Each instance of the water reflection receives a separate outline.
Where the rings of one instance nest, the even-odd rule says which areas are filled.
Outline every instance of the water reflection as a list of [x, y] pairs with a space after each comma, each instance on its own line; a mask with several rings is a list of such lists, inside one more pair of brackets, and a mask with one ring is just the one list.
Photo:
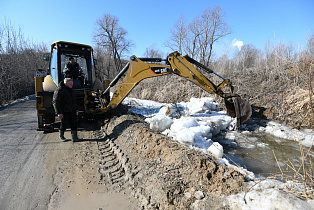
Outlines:
[[[224, 148], [224, 158], [228, 159], [230, 163], [236, 164], [250, 171], [254, 172], [257, 177], [260, 176], [265, 177], [271, 174], [281, 172], [280, 169], [284, 171], [297, 171], [302, 163], [302, 159], [299, 142], [295, 141], [283, 139], [265, 133], [251, 132], [228, 131], [228, 132], [215, 137], [213, 140], [219, 142]], [[305, 162], [305, 165], [308, 169], [313, 166], [313, 155], [314, 150], [312, 148]], [[310, 148], [302, 146], [304, 154], [305, 156], [309, 149]], [[285, 173], [291, 175], [294, 173]], [[291, 168], [295, 166], [295, 170]], [[290, 168], [286, 165], [292, 166]]]

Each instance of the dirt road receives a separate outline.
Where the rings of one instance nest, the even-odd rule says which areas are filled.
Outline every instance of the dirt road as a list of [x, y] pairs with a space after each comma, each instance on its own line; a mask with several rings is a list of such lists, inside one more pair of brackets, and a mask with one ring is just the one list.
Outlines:
[[[0, 210], [15, 209], [84, 209], [136, 209], [136, 199], [132, 196], [127, 187], [115, 189], [107, 183], [101, 182], [99, 168], [99, 162], [100, 156], [98, 146], [102, 141], [96, 133], [82, 128], [79, 134], [87, 140], [73, 144], [71, 141], [63, 143], [59, 141], [57, 133], [44, 134], [35, 130], [37, 123], [35, 104], [35, 100], [30, 100], [25, 102], [19, 103], [0, 109]], [[70, 139], [70, 133], [66, 132], [65, 136]]]
[[0, 182], [0, 209], [44, 209], [43, 207], [48, 205], [51, 195], [55, 188], [52, 182], [52, 176], [47, 176], [45, 169], [44, 159], [46, 159], [46, 155], [45, 151], [49, 150], [50, 143], [42, 141], [42, 133], [36, 132], [35, 128], [36, 124], [34, 100], [26, 102], [12, 105], [0, 111], [0, 165], [1, 169]]

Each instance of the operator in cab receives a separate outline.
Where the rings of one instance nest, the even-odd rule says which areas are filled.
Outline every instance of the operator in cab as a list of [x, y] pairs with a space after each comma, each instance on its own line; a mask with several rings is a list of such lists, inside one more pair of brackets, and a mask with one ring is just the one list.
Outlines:
[[66, 73], [66, 77], [74, 79], [78, 79], [79, 74], [83, 72], [82, 71], [78, 63], [76, 63], [73, 57], [70, 57], [69, 59], [69, 63], [67, 65], [67, 69], [65, 73]]

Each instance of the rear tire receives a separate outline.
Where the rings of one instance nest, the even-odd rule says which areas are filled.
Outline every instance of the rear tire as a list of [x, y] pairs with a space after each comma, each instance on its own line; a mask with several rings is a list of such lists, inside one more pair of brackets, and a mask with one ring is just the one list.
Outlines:
[[55, 121], [55, 117], [54, 113], [51, 113], [47, 114], [38, 116], [38, 126], [37, 130], [40, 131], [50, 132], [54, 131], [53, 125], [52, 125]]
[[38, 116], [38, 129], [42, 129], [44, 127], [43, 122], [43, 116]]

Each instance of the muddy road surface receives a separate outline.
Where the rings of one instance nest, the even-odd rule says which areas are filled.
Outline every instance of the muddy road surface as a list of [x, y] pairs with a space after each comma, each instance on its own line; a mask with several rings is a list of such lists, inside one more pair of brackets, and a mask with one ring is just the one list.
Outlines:
[[[91, 125], [86, 125], [87, 129], [81, 128], [79, 132], [80, 137], [84, 137], [86, 140], [74, 144], [70, 141], [64, 142], [60, 142], [57, 132], [45, 134], [36, 130], [37, 122], [35, 103], [34, 99], [28, 101], [14, 104], [0, 109], [0, 210], [15, 209], [104, 209], [110, 209], [114, 207], [117, 209], [136, 209], [136, 199], [132, 196], [127, 187], [114, 189], [110, 186], [105, 186], [103, 182], [100, 182], [98, 145], [102, 140], [99, 135], [90, 128], [94, 126], [92, 121]], [[70, 138], [70, 133], [68, 130], [65, 134], [66, 138]]]
[[[124, 114], [99, 122], [92, 121], [79, 123], [79, 137], [85, 139], [79, 142], [60, 142], [57, 132], [45, 134], [36, 130], [37, 121], [35, 105], [35, 99], [14, 104], [0, 109], [0, 165], [1, 169], [0, 184], [0, 209], [107, 209], [212, 209], [229, 208], [228, 204], [223, 204], [219, 196], [238, 193], [243, 191], [246, 184], [244, 175], [232, 169], [224, 167], [208, 156], [172, 140], [168, 137], [151, 131], [148, 124], [141, 117], [130, 114]], [[66, 131], [65, 137], [70, 139], [70, 132]]]
[[1, 109], [0, 114], [0, 174], [0, 209], [39, 209], [43, 206], [47, 206], [49, 202], [51, 194], [54, 191], [55, 187], [52, 182], [52, 177], [46, 176], [44, 161], [43, 161], [46, 157], [44, 150], [47, 150], [50, 144], [42, 142], [42, 134], [36, 131], [35, 103], [33, 99], [32, 101], [20, 103], [6, 107]]

